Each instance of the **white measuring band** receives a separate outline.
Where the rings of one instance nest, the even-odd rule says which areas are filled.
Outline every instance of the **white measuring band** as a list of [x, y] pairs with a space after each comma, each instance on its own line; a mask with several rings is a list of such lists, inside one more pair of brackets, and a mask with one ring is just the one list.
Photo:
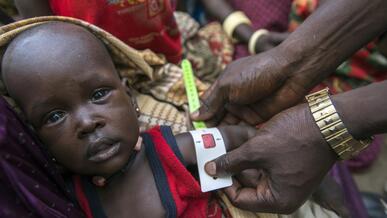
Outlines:
[[232, 186], [232, 180], [231, 176], [229, 176], [214, 178], [206, 173], [204, 167], [206, 163], [226, 153], [225, 143], [222, 136], [220, 132], [217, 128], [209, 128], [205, 129], [202, 129], [190, 131], [191, 136], [192, 135], [194, 142], [196, 154], [198, 170], [199, 174], [201, 189], [202, 192], [206, 192], [227, 187]]

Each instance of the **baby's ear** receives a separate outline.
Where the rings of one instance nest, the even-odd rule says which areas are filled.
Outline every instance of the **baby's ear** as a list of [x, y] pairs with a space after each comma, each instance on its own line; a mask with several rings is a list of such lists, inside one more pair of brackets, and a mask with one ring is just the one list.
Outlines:
[[129, 98], [135, 110], [138, 117], [139, 117], [141, 113], [140, 114], [140, 110], [137, 103], [136, 96], [136, 91], [131, 88], [130, 87], [126, 78], [122, 79], [122, 84], [124, 88], [126, 93], [127, 93], [130, 98]]

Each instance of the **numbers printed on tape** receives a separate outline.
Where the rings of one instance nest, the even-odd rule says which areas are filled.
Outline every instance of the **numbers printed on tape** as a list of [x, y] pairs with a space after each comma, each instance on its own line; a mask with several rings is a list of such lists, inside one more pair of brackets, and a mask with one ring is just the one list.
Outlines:
[[[184, 81], [188, 102], [189, 106], [189, 110], [191, 113], [199, 109], [200, 105], [199, 96], [196, 88], [194, 75], [192, 69], [191, 63], [186, 59], [184, 59], [181, 64], [183, 72]], [[192, 121], [193, 125], [195, 129], [199, 129], [206, 128], [206, 126], [204, 122], [200, 121]]]

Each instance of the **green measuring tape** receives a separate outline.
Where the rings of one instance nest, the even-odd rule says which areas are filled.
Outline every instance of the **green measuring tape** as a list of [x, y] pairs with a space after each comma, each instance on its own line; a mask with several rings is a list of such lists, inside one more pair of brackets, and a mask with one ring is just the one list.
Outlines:
[[[187, 59], [184, 59], [181, 64], [183, 72], [183, 75], [186, 92], [187, 97], [189, 106], [189, 110], [191, 113], [199, 109], [200, 105], [199, 96], [196, 88], [194, 76], [191, 64]], [[204, 122], [200, 121], [192, 121], [193, 125], [195, 129], [199, 129], [206, 128], [206, 126]]]

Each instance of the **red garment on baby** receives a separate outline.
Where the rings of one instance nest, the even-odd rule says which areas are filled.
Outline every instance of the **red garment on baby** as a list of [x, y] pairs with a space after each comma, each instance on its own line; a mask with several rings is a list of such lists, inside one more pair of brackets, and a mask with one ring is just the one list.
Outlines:
[[170, 191], [173, 197], [177, 210], [177, 217], [192, 218], [209, 217], [216, 218], [220, 218], [222, 213], [221, 207], [216, 202], [211, 193], [205, 193], [201, 192], [200, 185], [182, 163], [178, 158], [167, 142], [159, 128], [161, 127], [156, 127], [146, 132], [152, 137], [155, 148], [167, 178]]
[[[165, 126], [153, 128], [142, 135], [147, 157], [152, 170], [161, 200], [166, 211], [167, 217], [192, 218], [222, 218], [222, 209], [213, 193], [205, 193], [201, 192], [200, 185], [186, 168], [182, 162], [182, 158], [180, 152], [177, 147], [174, 137], [170, 128]], [[86, 183], [84, 177], [74, 176], [73, 178], [75, 194], [77, 199], [87, 218], [105, 217], [101, 211], [102, 205], [95, 204], [97, 195], [88, 195], [85, 190], [95, 189], [88, 178]]]
[[111, 33], [129, 45], [137, 49], [142, 50], [148, 48], [155, 52], [164, 54], [169, 62], [176, 63], [180, 61], [182, 54], [182, 47], [180, 33], [178, 29], [173, 15], [174, 7], [170, 0], [89, 0], [85, 1], [75, 0], [50, 0], [50, 5], [54, 15], [67, 16], [81, 19], [100, 27]]

